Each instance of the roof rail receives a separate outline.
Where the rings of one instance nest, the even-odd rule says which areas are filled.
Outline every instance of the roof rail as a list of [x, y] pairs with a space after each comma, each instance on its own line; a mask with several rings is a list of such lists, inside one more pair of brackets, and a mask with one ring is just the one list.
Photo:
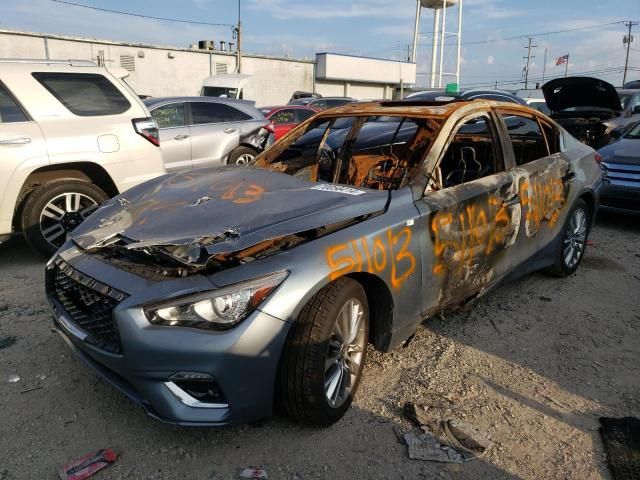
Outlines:
[[64, 60], [40, 59], [33, 59], [11, 58], [0, 58], [0, 63], [7, 63], [30, 64], [41, 64], [64, 65], [83, 67], [97, 67], [97, 64], [91, 61], [87, 60], [70, 59]]

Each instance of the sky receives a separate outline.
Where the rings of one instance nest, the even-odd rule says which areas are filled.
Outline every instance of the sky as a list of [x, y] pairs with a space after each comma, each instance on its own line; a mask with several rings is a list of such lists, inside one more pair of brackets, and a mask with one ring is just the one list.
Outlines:
[[[529, 35], [534, 35], [532, 55], [529, 71], [530, 88], [544, 77], [564, 76], [564, 65], [555, 66], [557, 57], [569, 54], [569, 74], [590, 74], [620, 86], [626, 51], [622, 42], [627, 29], [620, 21], [640, 21], [640, 0], [464, 0], [463, 16], [461, 84], [468, 87], [489, 85], [509, 89], [521, 88]], [[241, 0], [244, 52], [301, 58], [313, 58], [316, 52], [332, 52], [393, 59], [406, 59], [408, 46], [412, 43], [416, 1], [412, 0], [326, 0], [322, 1], [286, 0]], [[61, 34], [113, 40], [185, 47], [202, 39], [231, 40], [231, 27], [187, 24], [112, 14], [46, 0], [0, 0], [0, 28], [54, 34]], [[238, 0], [69, 0], [86, 5], [152, 16], [232, 25], [238, 20]], [[433, 11], [423, 10], [418, 53], [418, 86], [426, 86], [430, 63], [433, 22]], [[640, 25], [634, 27], [635, 40], [630, 51], [628, 80], [640, 79]], [[445, 71], [455, 70], [455, 38], [450, 37], [445, 45]], [[455, 7], [448, 9], [447, 32], [457, 30], [457, 12]], [[550, 34], [559, 30], [574, 30], [570, 32]]]

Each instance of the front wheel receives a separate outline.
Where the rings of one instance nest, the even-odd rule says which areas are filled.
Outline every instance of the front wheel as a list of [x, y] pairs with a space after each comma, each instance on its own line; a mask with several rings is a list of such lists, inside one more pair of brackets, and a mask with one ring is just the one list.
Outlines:
[[303, 423], [327, 426], [339, 420], [350, 407], [358, 387], [366, 358], [369, 319], [368, 302], [362, 286], [353, 279], [342, 278], [324, 288], [314, 296], [301, 312], [288, 337], [279, 369], [278, 388], [278, 402], [285, 413]]
[[584, 255], [586, 247], [588, 234], [590, 229], [590, 223], [589, 210], [587, 205], [582, 199], [578, 199], [574, 204], [569, 214], [563, 230], [561, 234], [561, 242], [556, 253], [555, 264], [546, 270], [553, 275], [564, 277], [571, 275], [576, 271]]
[[99, 207], [108, 197], [103, 190], [95, 185], [85, 181], [68, 179], [53, 181], [38, 187], [30, 193], [24, 205], [21, 220], [23, 234], [29, 246], [47, 258], [51, 256], [66, 241], [68, 234], [76, 228], [79, 224]]

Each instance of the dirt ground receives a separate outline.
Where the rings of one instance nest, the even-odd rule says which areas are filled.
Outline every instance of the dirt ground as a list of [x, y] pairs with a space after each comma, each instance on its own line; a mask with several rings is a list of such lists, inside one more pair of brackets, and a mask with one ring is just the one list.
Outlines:
[[[640, 416], [640, 223], [636, 217], [604, 216], [594, 228], [583, 264], [575, 276], [562, 280], [535, 273], [496, 290], [469, 310], [425, 321], [408, 347], [386, 354], [371, 351], [355, 405], [342, 421], [328, 429], [305, 428], [279, 416], [257, 425], [245, 425], [222, 430], [181, 428], [158, 423], [79, 363], [53, 331], [43, 288], [43, 264], [18, 238], [0, 247], [0, 337], [16, 335], [16, 343], [0, 351], [0, 479], [55, 479], [58, 466], [98, 448], [113, 447], [122, 455], [114, 465], [96, 475], [96, 479], [238, 479], [238, 468], [249, 466], [265, 468], [270, 479], [476, 479], [480, 478], [529, 479], [611, 479], [597, 425], [599, 416]], [[492, 436], [497, 446], [483, 458], [463, 464], [432, 463], [408, 459], [406, 447], [397, 441], [393, 428], [412, 429], [401, 410], [406, 401], [427, 405], [434, 416], [463, 418]], [[6, 382], [12, 373], [21, 376], [18, 383]]]

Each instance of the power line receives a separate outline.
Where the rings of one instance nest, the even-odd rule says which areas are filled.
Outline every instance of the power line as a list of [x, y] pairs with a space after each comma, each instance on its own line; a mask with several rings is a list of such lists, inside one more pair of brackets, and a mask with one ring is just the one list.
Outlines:
[[49, 0], [56, 3], [57, 3], [80, 7], [97, 11], [109, 13], [129, 16], [141, 18], [157, 20], [169, 22], [186, 23], [188, 24], [235, 28], [235, 26], [230, 24], [216, 23], [205, 22], [201, 21], [178, 19], [152, 16], [148, 15], [120, 11], [108, 9], [87, 5], [72, 2], [64, 0]]
[[[494, 43], [505, 41], [524, 39], [528, 39], [530, 37], [544, 36], [585, 30], [621, 24], [625, 24], [625, 21], [617, 21], [601, 24], [597, 24], [581, 27], [545, 32], [523, 34], [515, 36], [486, 40], [479, 40], [462, 42], [462, 45], [474, 45]], [[419, 46], [428, 46], [432, 44], [420, 43]]]

